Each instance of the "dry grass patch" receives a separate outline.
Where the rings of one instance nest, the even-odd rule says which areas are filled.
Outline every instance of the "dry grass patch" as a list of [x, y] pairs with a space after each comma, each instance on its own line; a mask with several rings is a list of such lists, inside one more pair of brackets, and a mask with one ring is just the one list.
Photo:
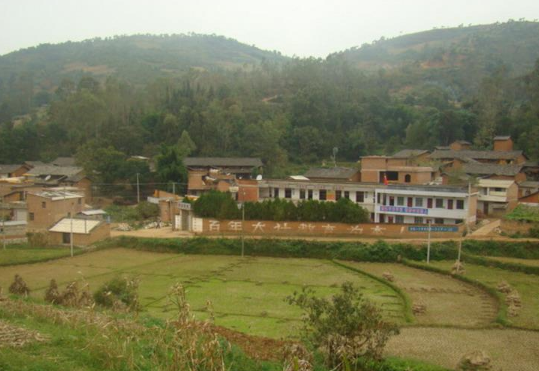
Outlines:
[[386, 263], [366, 263], [346, 262], [346, 264], [375, 275], [381, 277], [387, 272], [391, 272], [394, 279], [393, 283], [404, 290], [410, 297], [413, 305], [423, 305], [420, 315], [416, 315], [416, 321], [420, 324], [429, 324], [463, 326], [485, 326], [494, 320], [496, 316], [496, 302], [481, 290], [473, 286], [444, 275], [425, 271], [398, 264]]
[[481, 350], [486, 352], [492, 360], [493, 370], [516, 371], [537, 371], [539, 367], [539, 332], [508, 329], [483, 329], [479, 330], [438, 328], [406, 328], [401, 330], [401, 334], [390, 339], [386, 349], [386, 355], [422, 360], [452, 369], [456, 367], [463, 355], [472, 351]]
[[7, 347], [21, 347], [34, 342], [42, 342], [48, 340], [48, 338], [35, 331], [31, 331], [23, 328], [12, 325], [0, 320], [0, 348]]

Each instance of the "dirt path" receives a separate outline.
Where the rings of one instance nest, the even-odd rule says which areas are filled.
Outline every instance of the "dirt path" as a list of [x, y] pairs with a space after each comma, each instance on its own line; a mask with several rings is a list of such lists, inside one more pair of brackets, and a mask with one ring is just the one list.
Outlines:
[[498, 236], [494, 232], [495, 229], [500, 227], [501, 221], [500, 219], [494, 219], [496, 220], [491, 220], [483, 226], [471, 233], [471, 237], [480, 237], [493, 235]]

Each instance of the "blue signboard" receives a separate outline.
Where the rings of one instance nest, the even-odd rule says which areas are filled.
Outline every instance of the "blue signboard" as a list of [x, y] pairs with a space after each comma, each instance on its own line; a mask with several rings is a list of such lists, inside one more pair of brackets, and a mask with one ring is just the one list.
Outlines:
[[[430, 226], [431, 232], [458, 232], [458, 227], [453, 226], [449, 227], [437, 226], [432, 226], [431, 228]], [[412, 227], [408, 227], [408, 231], [411, 232], [428, 232], [429, 228], [428, 226], [410, 226]]]
[[415, 214], [428, 215], [428, 209], [422, 208], [405, 207], [391, 206], [382, 206], [384, 205], [380, 206], [380, 211], [383, 212], [395, 212], [404, 213]]

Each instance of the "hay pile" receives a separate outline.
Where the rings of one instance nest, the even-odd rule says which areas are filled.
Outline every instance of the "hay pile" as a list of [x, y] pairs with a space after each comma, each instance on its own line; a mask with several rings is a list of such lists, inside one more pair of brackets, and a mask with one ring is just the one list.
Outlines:
[[458, 274], [463, 275], [465, 274], [465, 270], [464, 265], [462, 262], [457, 260], [454, 264], [451, 269], [451, 273], [452, 275], [456, 275]]
[[59, 292], [56, 281], [53, 278], [50, 282], [49, 288], [46, 290], [44, 299], [48, 302], [65, 306], [80, 308], [83, 307], [89, 307], [93, 306], [94, 302], [89, 290], [89, 286], [87, 283], [82, 290], [79, 290], [78, 283], [74, 281], [68, 284], [62, 293]]
[[48, 340], [48, 338], [34, 331], [27, 330], [23, 328], [14, 326], [6, 323], [0, 320], [0, 348], [5, 347], [20, 347], [32, 342], [39, 341], [39, 342]]
[[389, 272], [384, 272], [382, 275], [384, 279], [385, 279], [390, 282], [394, 282], [395, 278], [394, 278], [393, 274], [392, 274]]
[[30, 293], [30, 289], [22, 278], [22, 277], [17, 274], [16, 274], [14, 278], [14, 282], [10, 285], [9, 290], [10, 293], [17, 295], [21, 295], [28, 296]]
[[491, 360], [485, 352], [481, 351], [476, 351], [467, 354], [462, 357], [457, 367], [457, 371], [487, 371], [492, 369]]
[[414, 303], [412, 306], [412, 311], [414, 315], [420, 315], [425, 314], [427, 309], [425, 304], [421, 303]]
[[503, 293], [507, 294], [511, 292], [512, 291], [512, 287], [506, 281], [502, 281], [498, 284], [497, 289], [497, 290]]
[[512, 289], [508, 295], [506, 297], [506, 303], [508, 306], [508, 313], [511, 317], [515, 317], [518, 316], [520, 309], [522, 306], [520, 295], [516, 289]]

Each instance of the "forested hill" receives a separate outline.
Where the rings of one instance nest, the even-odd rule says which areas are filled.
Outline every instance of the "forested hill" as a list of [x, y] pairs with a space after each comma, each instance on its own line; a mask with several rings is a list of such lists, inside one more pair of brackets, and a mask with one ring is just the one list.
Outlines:
[[342, 58], [361, 70], [376, 71], [383, 69], [390, 73], [404, 72], [407, 76], [407, 83], [413, 85], [421, 80], [448, 86], [457, 97], [476, 91], [482, 78], [488, 75], [501, 65], [505, 66], [511, 76], [518, 76], [530, 72], [539, 56], [539, 22], [510, 21], [509, 22], [465, 27], [435, 29], [388, 39], [382, 38], [377, 41], [330, 55], [329, 58]]
[[222, 36], [190, 34], [188, 35], [146, 35], [120, 36], [103, 39], [99, 38], [78, 42], [69, 42], [58, 44], [46, 44], [13, 52], [0, 57], [0, 81], [8, 81], [11, 76], [25, 73], [31, 74], [34, 82], [44, 89], [51, 88], [56, 85], [64, 78], [79, 79], [84, 73], [99, 78], [113, 75], [133, 83], [147, 83], [156, 78], [176, 76], [191, 68], [211, 69], [220, 68], [233, 68], [259, 64], [263, 61], [281, 61], [288, 59], [277, 52], [265, 51]]
[[210, 36], [136, 36], [32, 48], [0, 57], [0, 163], [19, 163], [26, 160], [51, 160], [58, 156], [76, 155], [88, 172], [112, 176], [101, 181], [109, 183], [141, 171], [123, 167], [128, 156], [139, 155], [173, 160], [185, 155], [214, 157], [218, 156], [261, 157], [266, 165], [266, 175], [279, 176], [279, 171], [290, 162], [305, 164], [322, 163], [338, 147], [337, 160], [354, 162], [365, 154], [392, 154], [403, 148], [430, 149], [460, 139], [471, 141], [478, 148], [489, 148], [495, 135], [512, 135], [518, 149], [523, 149], [530, 158], [539, 161], [539, 23], [510, 22], [499, 25], [433, 31], [375, 43], [370, 46], [333, 55], [326, 59], [306, 58], [288, 58], [241, 44], [233, 40]]

